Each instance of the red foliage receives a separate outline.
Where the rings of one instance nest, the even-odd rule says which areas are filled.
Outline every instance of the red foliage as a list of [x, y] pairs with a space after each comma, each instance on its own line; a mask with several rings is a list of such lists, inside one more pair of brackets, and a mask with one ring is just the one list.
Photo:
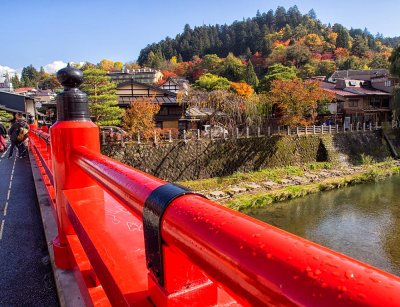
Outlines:
[[317, 60], [318, 60], [318, 61], [322, 59], [322, 55], [320, 54], [321, 53], [316, 52], [312, 53], [312, 59]]
[[177, 75], [177, 74], [171, 71], [166, 70], [162, 70], [163, 78], [161, 79], [166, 80], [170, 77], [176, 77]]
[[335, 56], [334, 56], [333, 52], [326, 51], [328, 52], [324, 52], [322, 55], [321, 60], [335, 60]]
[[251, 61], [254, 67], [258, 66], [262, 67], [264, 65], [266, 58], [261, 55], [261, 53], [257, 52], [255, 54], [250, 57], [250, 61]]

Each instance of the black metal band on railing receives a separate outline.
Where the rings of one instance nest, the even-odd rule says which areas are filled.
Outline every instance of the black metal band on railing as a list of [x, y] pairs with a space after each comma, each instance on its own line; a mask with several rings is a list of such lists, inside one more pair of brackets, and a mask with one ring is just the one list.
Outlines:
[[204, 196], [180, 186], [170, 183], [168, 183], [157, 188], [149, 195], [144, 204], [143, 211], [143, 226], [147, 266], [150, 271], [152, 271], [161, 286], [164, 286], [164, 279], [163, 256], [162, 249], [161, 226], [162, 217], [169, 204], [178, 197], [185, 195], [192, 194]]

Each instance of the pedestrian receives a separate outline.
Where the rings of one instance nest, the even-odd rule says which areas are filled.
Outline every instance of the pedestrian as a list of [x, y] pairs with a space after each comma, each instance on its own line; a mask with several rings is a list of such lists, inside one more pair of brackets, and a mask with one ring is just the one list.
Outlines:
[[4, 153], [7, 149], [6, 142], [5, 144], [5, 139], [7, 136], [7, 131], [3, 124], [0, 123], [0, 151], [4, 151]]
[[27, 150], [24, 144], [24, 140], [26, 139], [28, 134], [29, 128], [25, 119], [22, 114], [23, 113], [17, 113], [15, 116], [15, 121], [10, 128], [8, 132], [11, 141], [10, 150], [8, 157], [9, 158], [11, 158], [13, 154], [14, 148], [17, 147], [18, 151], [18, 157], [21, 158], [25, 156], [27, 152]]

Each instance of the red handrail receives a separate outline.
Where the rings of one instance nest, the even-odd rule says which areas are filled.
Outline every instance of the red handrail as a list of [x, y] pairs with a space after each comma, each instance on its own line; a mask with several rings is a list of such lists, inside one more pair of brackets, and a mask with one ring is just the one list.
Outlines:
[[[215, 281], [241, 302], [248, 302], [254, 305], [266, 304], [281, 305], [314, 305], [333, 306], [346, 304], [354, 306], [361, 305], [375, 305], [388, 306], [400, 303], [400, 278], [291, 234], [195, 195], [181, 196], [173, 201], [164, 214], [161, 230], [163, 239], [167, 245], [175, 248], [195, 262], [211, 279]], [[79, 147], [73, 153], [73, 160], [105, 189], [140, 216], [146, 199], [154, 189], [165, 183], [159, 179], [141, 172], [84, 147]]]

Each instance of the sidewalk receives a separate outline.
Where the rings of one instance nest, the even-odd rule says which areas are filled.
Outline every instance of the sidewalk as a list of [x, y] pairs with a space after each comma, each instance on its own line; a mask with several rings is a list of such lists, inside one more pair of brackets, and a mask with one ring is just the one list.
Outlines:
[[0, 306], [59, 306], [58, 298], [49, 255], [37, 199], [29, 158], [16, 158], [16, 150], [12, 159], [7, 159], [8, 152], [0, 154], [0, 269]]

